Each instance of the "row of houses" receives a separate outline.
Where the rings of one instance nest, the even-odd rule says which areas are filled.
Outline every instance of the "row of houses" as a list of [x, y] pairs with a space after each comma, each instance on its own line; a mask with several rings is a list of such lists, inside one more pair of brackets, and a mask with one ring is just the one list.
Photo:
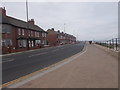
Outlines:
[[65, 33], [59, 31], [61, 30], [55, 31], [54, 28], [51, 29], [48, 29], [47, 32], [48, 33], [47, 36], [47, 40], [49, 45], [52, 46], [61, 45], [68, 44], [72, 44], [76, 43], [76, 37], [75, 37], [72, 35]]
[[68, 44], [75, 43], [76, 39], [73, 35], [70, 35], [59, 31], [55, 31], [54, 28], [50, 29], [49, 29], [46, 31], [42, 29], [42, 28], [35, 24], [35, 23], [34, 19], [30, 19], [28, 22], [14, 18], [10, 16], [6, 15], [6, 11], [4, 7], [3, 9], [1, 6], [0, 11], [0, 15], [2, 18], [2, 20], [0, 20], [0, 27], [2, 27], [2, 31], [0, 35], [2, 35], [2, 39], [0, 43], [1, 43], [2, 47], [2, 53], [4, 54], [8, 53], [24, 51], [29, 50], [43, 48], [46, 46], [54, 46], [64, 44]]

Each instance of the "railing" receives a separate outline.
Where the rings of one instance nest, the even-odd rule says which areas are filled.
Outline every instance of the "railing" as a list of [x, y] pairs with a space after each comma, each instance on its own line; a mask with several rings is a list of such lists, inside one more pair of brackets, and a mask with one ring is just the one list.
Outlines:
[[110, 49], [112, 49], [116, 51], [119, 51], [120, 49], [120, 38], [112, 38], [114, 39], [103, 41], [99, 41], [95, 42], [95, 43], [106, 47]]

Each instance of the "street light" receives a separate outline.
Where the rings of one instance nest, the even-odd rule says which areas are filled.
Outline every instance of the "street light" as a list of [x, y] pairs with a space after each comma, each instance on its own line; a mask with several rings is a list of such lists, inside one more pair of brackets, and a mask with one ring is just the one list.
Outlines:
[[64, 22], [64, 34], [65, 32], [65, 26], [66, 24]]
[[[29, 30], [29, 26], [28, 23], [29, 25], [28, 20], [28, 4], [27, 0], [26, 1], [26, 11], [27, 23], [26, 21], [27, 26], [27, 30]], [[29, 50], [29, 40], [27, 38], [27, 47]]]

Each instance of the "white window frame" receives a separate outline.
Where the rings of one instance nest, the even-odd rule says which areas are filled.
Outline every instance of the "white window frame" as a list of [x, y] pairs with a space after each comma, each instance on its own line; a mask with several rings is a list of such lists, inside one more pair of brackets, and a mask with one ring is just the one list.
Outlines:
[[39, 35], [39, 32], [35, 32], [35, 37], [39, 37], [40, 33]]
[[26, 30], [22, 29], [22, 35], [25, 35], [25, 31]]
[[45, 38], [47, 36], [46, 32], [45, 34], [44, 32]]
[[42, 37], [46, 37], [46, 33], [44, 32], [42, 32]]
[[31, 46], [34, 47], [34, 41], [31, 41]]
[[[3, 38], [1, 43], [2, 45], [0, 46], [6, 46], [6, 40], [4, 39]], [[4, 43], [4, 44], [3, 45], [3, 43]]]
[[28, 30], [28, 36], [31, 36], [31, 32], [32, 31]]
[[35, 37], [37, 37], [37, 32], [35, 30]]
[[26, 47], [27, 45], [27, 41], [25, 40], [18, 40], [18, 47], [23, 48], [21, 47]]
[[29, 47], [31, 47], [31, 41], [29, 39], [28, 44], [29, 42]]
[[31, 36], [33, 36], [33, 31], [31, 29], [30, 33], [31, 31]]
[[[10, 39], [2, 39], [2, 46], [8, 46], [12, 46], [12, 40]], [[4, 45], [3, 44], [4, 42]]]
[[18, 35], [21, 35], [21, 30], [22, 29], [18, 28]]
[[35, 40], [35, 45], [37, 46], [41, 44], [41, 40]]

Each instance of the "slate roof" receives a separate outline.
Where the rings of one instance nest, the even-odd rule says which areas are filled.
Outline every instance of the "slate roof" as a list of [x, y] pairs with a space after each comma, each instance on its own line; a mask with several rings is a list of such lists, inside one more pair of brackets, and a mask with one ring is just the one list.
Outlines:
[[[0, 20], [0, 23], [5, 24], [13, 25], [14, 26], [22, 28], [28, 28], [32, 30], [41, 31], [41, 32], [45, 32], [43, 29], [36, 25], [31, 24], [21, 20], [8, 16], [2, 16], [2, 23]], [[28, 27], [27, 26], [28, 23]]]

